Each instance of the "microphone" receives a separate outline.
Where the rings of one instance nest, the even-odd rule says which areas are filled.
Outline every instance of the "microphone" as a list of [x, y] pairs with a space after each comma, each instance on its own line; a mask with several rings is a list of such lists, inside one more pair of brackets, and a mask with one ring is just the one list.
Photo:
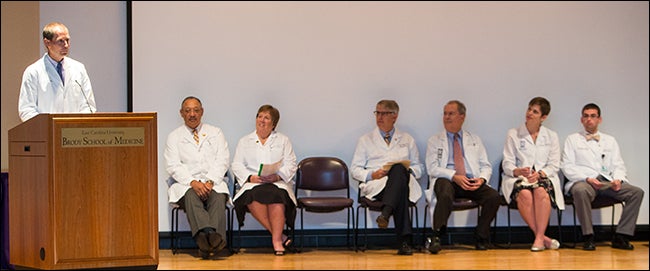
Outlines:
[[90, 104], [88, 98], [87, 98], [82, 86], [76, 79], [75, 82], [78, 86], [79, 86], [83, 96], [84, 96], [86, 102], [88, 106], [91, 113], [94, 113]]

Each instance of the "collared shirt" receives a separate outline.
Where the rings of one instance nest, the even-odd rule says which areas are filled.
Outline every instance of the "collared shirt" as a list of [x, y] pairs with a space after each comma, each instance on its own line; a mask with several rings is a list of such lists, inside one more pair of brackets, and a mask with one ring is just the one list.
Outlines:
[[388, 132], [384, 132], [383, 130], [379, 129], [380, 133], [382, 137], [382, 138], [386, 138], [387, 134], [388, 136], [389, 142], [391, 142], [395, 131], [395, 128], [392, 129], [392, 130]]

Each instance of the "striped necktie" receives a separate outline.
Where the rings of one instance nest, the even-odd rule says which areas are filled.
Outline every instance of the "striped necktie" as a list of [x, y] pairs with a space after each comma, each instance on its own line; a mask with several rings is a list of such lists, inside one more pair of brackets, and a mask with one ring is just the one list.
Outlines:
[[193, 138], [197, 145], [199, 142], [199, 137], [197, 129], [193, 129]]
[[456, 170], [456, 174], [459, 175], [466, 175], [466, 172], [464, 162], [461, 145], [460, 144], [459, 136], [460, 135], [456, 134], [454, 135], [453, 150], [454, 162]]
[[390, 134], [387, 133], [384, 137], [384, 141], [385, 141], [387, 145], [390, 145], [390, 138], [391, 140]]

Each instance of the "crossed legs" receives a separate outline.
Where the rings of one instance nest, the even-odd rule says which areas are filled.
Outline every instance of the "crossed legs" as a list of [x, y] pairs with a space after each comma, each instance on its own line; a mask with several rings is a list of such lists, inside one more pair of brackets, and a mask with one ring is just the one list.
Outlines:
[[274, 251], [284, 251], [283, 242], [283, 231], [286, 219], [285, 216], [285, 207], [283, 203], [266, 204], [262, 204], [256, 201], [252, 201], [247, 207], [255, 219], [266, 229], [271, 233]]
[[533, 243], [533, 247], [551, 247], [552, 239], [544, 235], [545, 233], [550, 216], [551, 208], [550, 199], [548, 194], [543, 187], [539, 187], [532, 190], [524, 189], [519, 192], [517, 196], [517, 207], [523, 219], [528, 225], [535, 235], [535, 239]]

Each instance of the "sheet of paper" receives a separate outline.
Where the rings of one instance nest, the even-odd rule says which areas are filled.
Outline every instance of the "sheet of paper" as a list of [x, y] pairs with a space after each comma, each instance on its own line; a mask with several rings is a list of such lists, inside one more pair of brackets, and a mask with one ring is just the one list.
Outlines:
[[282, 160], [280, 160], [276, 162], [271, 164], [260, 164], [260, 167], [258, 172], [258, 176], [266, 176], [277, 173], [282, 164]]
[[408, 160], [401, 160], [399, 161], [394, 161], [386, 163], [382, 168], [383, 170], [388, 171], [389, 171], [392, 166], [396, 164], [401, 164], [407, 169], [411, 168], [410, 167], [410, 161]]

